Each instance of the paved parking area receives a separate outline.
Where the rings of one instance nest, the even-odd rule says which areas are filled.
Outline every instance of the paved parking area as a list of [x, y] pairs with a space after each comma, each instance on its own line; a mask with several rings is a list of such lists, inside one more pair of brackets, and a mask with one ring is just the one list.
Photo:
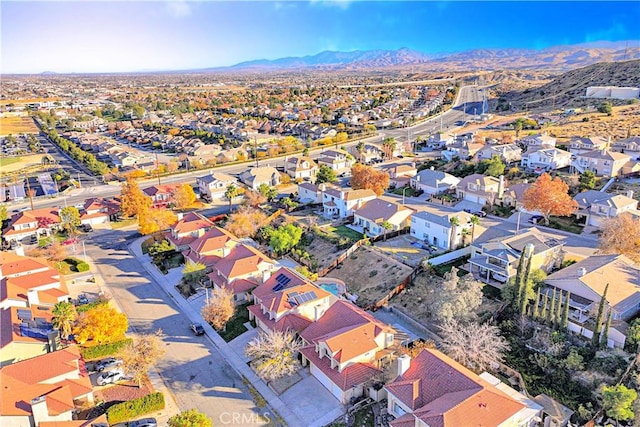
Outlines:
[[[342, 404], [315, 378], [309, 374], [309, 376], [307, 376], [280, 395], [280, 399], [303, 421], [305, 426], [324, 426], [343, 414], [344, 410]], [[308, 372], [308, 367], [303, 369]]]

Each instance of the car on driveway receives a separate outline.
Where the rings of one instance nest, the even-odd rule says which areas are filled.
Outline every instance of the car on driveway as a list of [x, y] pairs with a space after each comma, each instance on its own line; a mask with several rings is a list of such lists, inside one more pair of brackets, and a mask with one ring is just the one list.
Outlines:
[[190, 326], [190, 328], [196, 336], [202, 335], [206, 332], [205, 331], [203, 327], [200, 323], [192, 323]]
[[88, 297], [84, 294], [79, 294], [77, 299], [78, 301], [78, 305], [82, 305], [90, 303]]
[[472, 213], [474, 215], [480, 217], [486, 217], [486, 212], [482, 211], [476, 211]]
[[97, 377], [97, 385], [101, 386], [114, 383], [124, 379], [124, 371], [117, 369], [119, 370], [113, 370], [103, 373]]
[[144, 418], [138, 420], [115, 424], [116, 425], [112, 425], [112, 427], [157, 427], [157, 420], [154, 418]]
[[92, 224], [82, 224], [80, 228], [81, 228], [82, 231], [86, 233], [94, 231], [91, 225]]
[[533, 224], [537, 224], [545, 218], [541, 215], [534, 215], [530, 218], [529, 218], [528, 222]]
[[111, 357], [104, 359], [95, 365], [95, 370], [99, 372], [101, 372], [105, 370], [114, 368], [122, 364], [122, 360], [114, 358], [115, 357]]

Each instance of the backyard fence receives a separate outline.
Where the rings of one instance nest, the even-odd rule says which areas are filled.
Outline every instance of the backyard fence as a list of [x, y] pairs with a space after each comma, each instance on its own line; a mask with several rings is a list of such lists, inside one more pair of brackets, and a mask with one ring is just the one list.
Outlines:
[[471, 245], [463, 248], [435, 257], [429, 259], [428, 262], [430, 265], [435, 266], [447, 263], [454, 260], [471, 254]]

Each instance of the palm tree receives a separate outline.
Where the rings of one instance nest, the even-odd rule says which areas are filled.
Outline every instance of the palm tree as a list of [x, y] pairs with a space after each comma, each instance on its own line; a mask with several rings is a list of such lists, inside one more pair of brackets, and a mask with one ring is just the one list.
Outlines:
[[52, 321], [53, 327], [59, 330], [63, 339], [67, 339], [70, 334], [71, 334], [72, 328], [77, 318], [77, 314], [74, 305], [67, 301], [56, 303], [52, 312]]
[[457, 227], [460, 226], [460, 221], [458, 217], [456, 216], [452, 216], [449, 220], [449, 221], [451, 225], [451, 232], [449, 246], [450, 249], [454, 249], [454, 241], [455, 237], [457, 234]]
[[230, 184], [227, 188], [225, 192], [225, 196], [229, 201], [229, 210], [231, 213], [232, 209], [232, 199], [239, 195], [240, 189], [236, 187], [232, 184]]
[[393, 157], [393, 153], [396, 147], [396, 145], [395, 138], [391, 137], [387, 137], [389, 138], [385, 138], [382, 147], [386, 157], [389, 159]]
[[472, 244], [475, 239], [475, 226], [480, 224], [480, 220], [478, 216], [472, 215], [470, 219], [470, 223], [472, 224], [471, 241]]
[[384, 221], [381, 225], [384, 231], [383, 232], [383, 240], [386, 241], [386, 239], [387, 231], [393, 229], [393, 225], [389, 222], [388, 221]]
[[357, 152], [359, 153], [363, 153], [365, 150], [365, 143], [363, 141], [359, 141], [356, 146]]

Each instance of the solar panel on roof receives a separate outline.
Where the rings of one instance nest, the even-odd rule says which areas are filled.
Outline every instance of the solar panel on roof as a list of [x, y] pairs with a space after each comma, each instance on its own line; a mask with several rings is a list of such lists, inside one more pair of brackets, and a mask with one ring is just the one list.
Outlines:
[[273, 287], [273, 291], [277, 291], [275, 292], [282, 290], [284, 287], [284, 285], [280, 283], [278, 284], [277, 285]]
[[279, 284], [280, 283], [287, 277], [283, 274], [281, 273], [276, 276], [276, 280]]
[[18, 309], [20, 310], [17, 310], [19, 319], [24, 321], [28, 321], [32, 320], [32, 314], [30, 310], [24, 310]]
[[288, 284], [291, 282], [291, 278], [287, 277], [285, 277], [282, 281], [281, 283], [286, 286]]

